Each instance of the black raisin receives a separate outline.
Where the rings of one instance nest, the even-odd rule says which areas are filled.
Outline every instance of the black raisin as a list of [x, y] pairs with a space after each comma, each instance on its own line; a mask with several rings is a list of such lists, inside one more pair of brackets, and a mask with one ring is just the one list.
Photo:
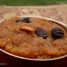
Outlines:
[[25, 18], [21, 20], [16, 20], [16, 22], [20, 22], [29, 23], [29, 18]]
[[44, 38], [45, 40], [47, 37], [47, 33], [43, 30], [41, 28], [37, 28], [35, 31], [35, 33], [39, 36]]
[[64, 31], [59, 28], [53, 28], [51, 32], [52, 35], [55, 39], [60, 38], [64, 36]]

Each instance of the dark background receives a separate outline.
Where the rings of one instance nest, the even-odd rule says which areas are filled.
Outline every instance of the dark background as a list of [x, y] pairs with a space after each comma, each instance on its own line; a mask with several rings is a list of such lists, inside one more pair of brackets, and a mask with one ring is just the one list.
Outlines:
[[0, 63], [4, 63], [4, 65], [0, 65], [0, 67], [67, 67], [67, 58], [62, 59], [53, 61], [47, 61], [39, 62], [26, 60], [19, 59], [8, 55], [3, 53], [4, 52], [0, 52]]

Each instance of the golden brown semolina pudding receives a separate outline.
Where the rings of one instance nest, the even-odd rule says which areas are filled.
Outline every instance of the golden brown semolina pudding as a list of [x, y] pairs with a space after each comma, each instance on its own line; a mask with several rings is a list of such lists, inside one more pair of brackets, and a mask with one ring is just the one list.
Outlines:
[[16, 55], [19, 56], [28, 58], [43, 59], [53, 58], [58, 57], [64, 55], [66, 55], [67, 53], [67, 32], [62, 26], [52, 22], [53, 21], [45, 20], [47, 19], [37, 18], [30, 17], [22, 18], [18, 17], [14, 17], [12, 18], [11, 18], [7, 20], [5, 20], [1, 23], [0, 24], [0, 48], [6, 51]]

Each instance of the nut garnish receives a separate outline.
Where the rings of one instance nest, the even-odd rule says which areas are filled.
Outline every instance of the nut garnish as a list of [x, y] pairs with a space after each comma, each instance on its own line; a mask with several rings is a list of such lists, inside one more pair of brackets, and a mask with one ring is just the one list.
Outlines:
[[35, 30], [33, 28], [26, 26], [22, 26], [21, 25], [20, 30], [30, 31], [28, 32], [33, 32]]
[[10, 26], [5, 26], [6, 28], [10, 28]]

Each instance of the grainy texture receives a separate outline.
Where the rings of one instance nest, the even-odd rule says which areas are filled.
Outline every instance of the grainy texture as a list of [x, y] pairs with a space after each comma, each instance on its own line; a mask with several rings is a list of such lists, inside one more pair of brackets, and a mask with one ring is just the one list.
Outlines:
[[[1, 48], [11, 53], [22, 57], [26, 57], [40, 59], [45, 59], [52, 58], [64, 55], [65, 54], [67, 54], [67, 44], [66, 46], [67, 42], [67, 32], [62, 28], [63, 27], [55, 23], [49, 21], [49, 20], [37, 18], [30, 18], [29, 16], [29, 23], [25, 23], [25, 21], [21, 22], [15, 22], [18, 20], [23, 20], [26, 18], [14, 17], [3, 21], [3, 23], [0, 23], [0, 48]], [[51, 30], [52, 32], [52, 37], [51, 34]], [[64, 35], [63, 36], [63, 37], [60, 36]]]

